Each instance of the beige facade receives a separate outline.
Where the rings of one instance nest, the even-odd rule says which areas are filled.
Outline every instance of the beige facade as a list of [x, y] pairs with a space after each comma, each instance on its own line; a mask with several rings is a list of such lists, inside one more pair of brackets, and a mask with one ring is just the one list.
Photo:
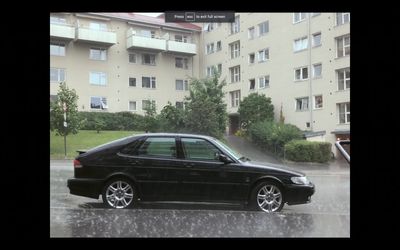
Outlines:
[[[107, 112], [128, 111], [134, 106], [131, 102], [136, 101], [136, 112], [143, 115], [142, 100], [149, 99], [155, 100], [158, 113], [169, 100], [173, 104], [183, 100], [188, 91], [176, 89], [176, 80], [184, 80], [191, 76], [204, 77], [211, 73], [211, 66], [221, 67], [221, 75], [228, 83], [225, 89], [228, 112], [231, 116], [231, 131], [235, 127], [238, 102], [252, 92], [262, 93], [270, 97], [275, 108], [275, 116], [279, 120], [279, 112], [282, 107], [286, 123], [291, 123], [306, 131], [316, 132], [315, 137], [309, 136], [308, 140], [325, 140], [333, 143], [337, 137], [349, 136], [350, 126], [350, 13], [236, 13], [237, 20], [236, 24], [225, 23], [219, 24], [198, 24], [202, 28], [175, 27], [116, 16], [104, 14], [52, 14], [56, 21], [51, 24], [51, 44], [65, 44], [65, 56], [51, 55], [51, 66], [54, 75], [57, 69], [64, 69], [66, 83], [76, 90], [79, 96], [79, 111], [103, 111], [99, 109], [90, 109], [91, 97], [106, 97]], [[142, 88], [142, 77], [155, 77], [156, 88]], [[188, 69], [176, 67], [176, 57], [187, 58]], [[90, 58], [90, 49], [102, 49], [106, 52], [95, 51], [96, 56], [102, 58], [105, 54], [106, 60], [94, 60]], [[152, 58], [141, 58], [145, 53], [155, 55], [155, 65], [143, 65], [142, 60], [152, 63]], [[50, 94], [55, 95], [58, 87], [55, 82], [50, 82]], [[101, 81], [105, 78], [106, 83], [102, 85], [90, 84], [90, 78]], [[136, 87], [129, 87], [129, 77], [136, 78]], [[130, 62], [130, 54], [136, 54], [136, 62]], [[57, 25], [57, 17], [67, 24]], [[176, 41], [176, 35], [185, 42]], [[105, 76], [96, 72], [103, 72]]]

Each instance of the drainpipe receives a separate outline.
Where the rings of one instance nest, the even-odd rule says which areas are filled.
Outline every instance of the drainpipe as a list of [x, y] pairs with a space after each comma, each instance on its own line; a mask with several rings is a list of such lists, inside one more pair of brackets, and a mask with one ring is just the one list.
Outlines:
[[311, 38], [311, 13], [308, 13], [308, 45], [309, 61], [308, 65], [309, 69], [309, 100], [310, 118], [310, 128], [312, 132], [313, 130], [313, 108], [312, 81], [312, 63], [311, 56], [312, 52], [311, 47], [312, 49]]

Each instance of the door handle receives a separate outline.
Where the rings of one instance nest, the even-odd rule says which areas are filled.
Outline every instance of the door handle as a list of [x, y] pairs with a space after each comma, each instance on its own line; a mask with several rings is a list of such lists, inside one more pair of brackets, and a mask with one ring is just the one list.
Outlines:
[[196, 164], [192, 163], [186, 163], [184, 166], [188, 168], [190, 168], [194, 166]]

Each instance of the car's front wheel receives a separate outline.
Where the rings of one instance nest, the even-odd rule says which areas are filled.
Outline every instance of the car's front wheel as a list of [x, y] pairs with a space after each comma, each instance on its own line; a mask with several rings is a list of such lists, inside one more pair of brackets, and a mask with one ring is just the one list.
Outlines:
[[276, 183], [272, 181], [264, 181], [256, 186], [253, 190], [252, 195], [252, 203], [255, 208], [260, 211], [269, 212], [267, 213], [274, 212], [279, 212], [283, 208], [284, 204], [284, 195], [280, 186]]
[[117, 178], [118, 179], [113, 179], [107, 182], [103, 189], [102, 196], [103, 201], [106, 206], [110, 208], [116, 208], [120, 209], [127, 208], [133, 208], [136, 204], [136, 195], [134, 186], [131, 181], [125, 179], [121, 179]]

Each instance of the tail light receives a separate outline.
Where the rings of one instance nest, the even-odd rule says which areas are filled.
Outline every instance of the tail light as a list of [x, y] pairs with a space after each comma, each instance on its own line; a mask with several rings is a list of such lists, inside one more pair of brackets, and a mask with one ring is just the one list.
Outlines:
[[75, 159], [73, 163], [74, 164], [74, 168], [82, 168], [82, 166], [80, 162], [80, 161]]

